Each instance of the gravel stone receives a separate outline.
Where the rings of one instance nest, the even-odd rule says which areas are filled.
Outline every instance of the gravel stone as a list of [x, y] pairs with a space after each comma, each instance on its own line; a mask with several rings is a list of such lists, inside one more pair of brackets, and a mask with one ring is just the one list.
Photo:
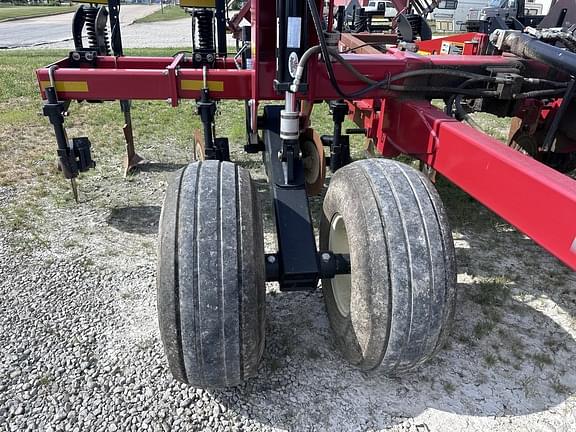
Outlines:
[[20, 415], [24, 413], [24, 407], [22, 405], [18, 405], [14, 411], [14, 415]]

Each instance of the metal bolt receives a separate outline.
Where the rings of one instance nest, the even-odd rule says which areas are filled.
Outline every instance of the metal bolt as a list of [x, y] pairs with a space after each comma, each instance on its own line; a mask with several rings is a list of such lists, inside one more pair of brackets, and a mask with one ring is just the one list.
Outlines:
[[85, 57], [87, 61], [92, 61], [94, 58], [93, 53], [88, 52], [88, 53], [85, 54]]
[[321, 256], [322, 260], [327, 263], [328, 262], [331, 260], [331, 254], [324, 252]]
[[78, 61], [79, 61], [81, 57], [80, 54], [81, 53], [76, 52], [75, 51], [72, 55], [73, 60]]
[[276, 257], [272, 255], [268, 256], [267, 259], [268, 263], [272, 264], [276, 262]]
[[206, 57], [206, 58], [208, 62], [212, 62], [214, 60], [214, 56], [212, 54], [208, 54]]

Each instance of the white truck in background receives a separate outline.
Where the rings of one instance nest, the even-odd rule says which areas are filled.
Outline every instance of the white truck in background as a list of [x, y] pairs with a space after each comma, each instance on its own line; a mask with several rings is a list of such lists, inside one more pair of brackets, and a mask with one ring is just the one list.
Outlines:
[[366, 12], [378, 12], [383, 14], [385, 18], [394, 18], [398, 12], [395, 7], [392, 1], [386, 0], [380, 0], [378, 1], [369, 1], [368, 5], [364, 8]]
[[430, 14], [430, 18], [435, 21], [435, 32], [462, 32], [466, 31], [466, 23], [468, 19], [468, 14], [470, 9], [474, 9], [478, 10], [488, 6], [490, 1], [491, 0], [441, 0], [435, 10]]
[[523, 15], [528, 16], [546, 15], [549, 11], [553, 0], [526, 0], [522, 1], [516, 0], [490, 0], [490, 1], [487, 7], [479, 9], [470, 9], [469, 14], [469, 20], [484, 20], [490, 17], [498, 16], [502, 18], [506, 18], [510, 16], [515, 17], [519, 16], [519, 8], [524, 8]]

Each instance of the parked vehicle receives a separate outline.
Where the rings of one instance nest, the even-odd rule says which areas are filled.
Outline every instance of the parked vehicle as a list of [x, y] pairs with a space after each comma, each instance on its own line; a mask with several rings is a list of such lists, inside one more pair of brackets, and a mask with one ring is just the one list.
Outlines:
[[[469, 19], [473, 20], [476, 19], [485, 20], [490, 17], [497, 17], [506, 18], [511, 17], [518, 18], [518, 16], [528, 16], [545, 15], [549, 11], [551, 4], [551, 0], [528, 1], [504, 0], [490, 0], [490, 1], [487, 7], [480, 9], [470, 9], [469, 14]], [[517, 13], [522, 7], [524, 10], [524, 15]]]
[[394, 18], [398, 12], [394, 5], [391, 1], [370, 1], [364, 10], [367, 12], [375, 12], [384, 13], [384, 17], [389, 18]]
[[436, 26], [436, 31], [451, 32], [458, 32], [466, 30], [466, 24], [468, 17], [468, 13], [470, 9], [481, 9], [489, 5], [489, 0], [441, 0], [437, 7], [430, 15], [434, 21]]
[[496, 27], [501, 28], [503, 23], [513, 29], [519, 29], [523, 26], [535, 26], [543, 19], [550, 9], [551, 4], [551, 0], [490, 0], [488, 6], [480, 9], [470, 9], [468, 15], [467, 31], [491, 32]]

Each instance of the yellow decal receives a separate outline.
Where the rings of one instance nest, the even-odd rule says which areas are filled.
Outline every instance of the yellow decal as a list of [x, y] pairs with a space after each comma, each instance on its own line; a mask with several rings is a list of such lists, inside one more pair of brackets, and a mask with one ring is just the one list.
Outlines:
[[[204, 84], [202, 80], [181, 80], [181, 90], [198, 91], [204, 89]], [[208, 87], [210, 91], [220, 92], [224, 92], [224, 81], [208, 81]]]
[[[56, 92], [89, 92], [88, 84], [86, 81], [56, 81]], [[50, 87], [50, 81], [41, 81], [41, 89], [44, 91], [48, 87]]]
[[180, 0], [179, 6], [184, 7], [198, 7], [215, 8], [216, 6], [216, 0]]

